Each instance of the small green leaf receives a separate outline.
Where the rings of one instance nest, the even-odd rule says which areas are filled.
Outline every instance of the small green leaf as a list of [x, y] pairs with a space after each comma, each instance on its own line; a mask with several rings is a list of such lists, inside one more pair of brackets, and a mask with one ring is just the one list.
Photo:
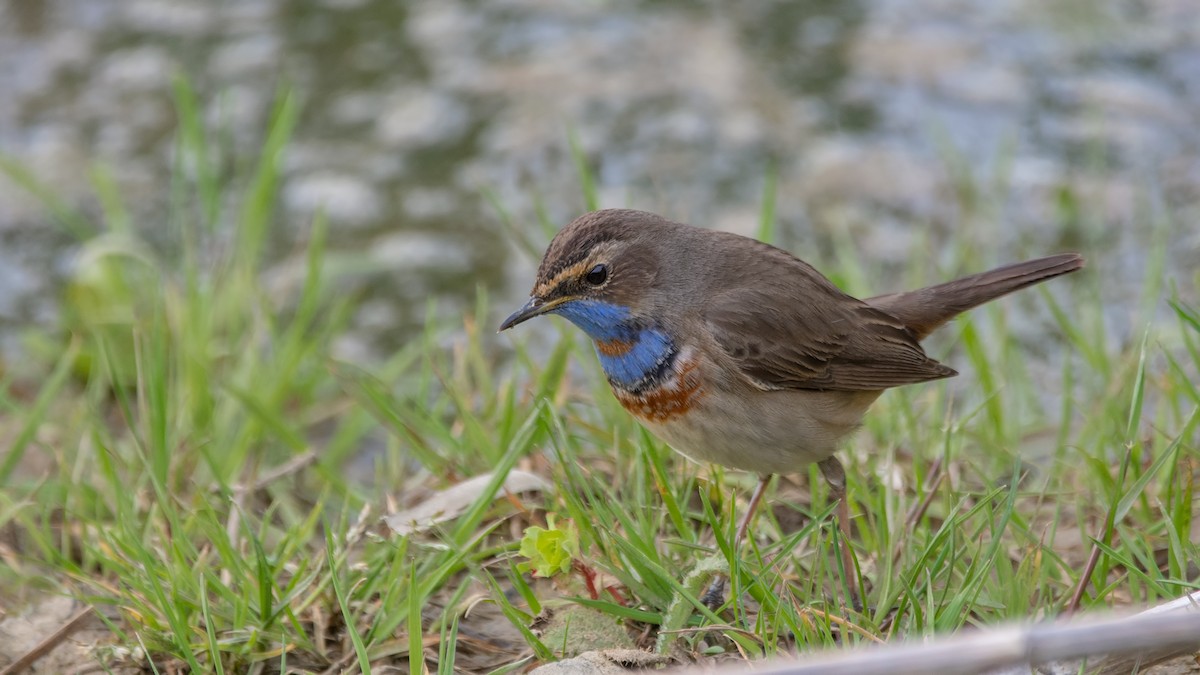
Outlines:
[[574, 558], [578, 557], [580, 549], [579, 536], [575, 527], [570, 523], [565, 527], [558, 527], [552, 516], [549, 520], [549, 529], [533, 526], [526, 529], [521, 541], [519, 553], [528, 560], [517, 565], [520, 571], [533, 571], [536, 576], [547, 577], [570, 572]]

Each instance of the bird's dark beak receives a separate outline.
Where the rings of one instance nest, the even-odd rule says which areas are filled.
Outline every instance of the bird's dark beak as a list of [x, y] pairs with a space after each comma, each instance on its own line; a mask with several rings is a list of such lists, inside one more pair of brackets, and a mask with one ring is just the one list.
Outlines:
[[548, 302], [534, 295], [519, 309], [506, 318], [501, 324], [497, 332], [501, 332], [527, 320], [533, 318], [549, 311], [561, 303], [561, 300], [552, 300]]

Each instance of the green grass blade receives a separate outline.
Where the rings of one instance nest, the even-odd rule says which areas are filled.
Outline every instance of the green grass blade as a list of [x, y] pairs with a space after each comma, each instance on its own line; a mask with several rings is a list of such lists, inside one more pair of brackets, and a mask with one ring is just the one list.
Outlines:
[[201, 574], [200, 579], [200, 594], [201, 606], [208, 642], [208, 649], [213, 667], [213, 671], [219, 675], [224, 675], [224, 665], [220, 648], [215, 631], [214, 621], [208, 596], [206, 578]]
[[326, 527], [326, 561], [330, 575], [329, 580], [333, 587], [337, 602], [342, 614], [346, 631], [352, 643], [360, 670], [365, 675], [372, 673], [368, 652], [357, 627], [355, 615], [350, 606], [350, 599], [343, 586], [338, 571], [339, 566], [335, 558], [335, 547], [331, 529]]
[[10, 478], [48, 414], [51, 405], [63, 390], [80, 351], [80, 342], [74, 339], [59, 359], [55, 368], [43, 385], [29, 411], [23, 414], [24, 420], [17, 436], [8, 449], [0, 466], [0, 486], [8, 485]]

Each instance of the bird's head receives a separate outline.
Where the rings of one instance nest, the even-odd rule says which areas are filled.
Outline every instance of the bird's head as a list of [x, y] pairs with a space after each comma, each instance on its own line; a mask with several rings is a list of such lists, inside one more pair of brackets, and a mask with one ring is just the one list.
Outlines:
[[621, 331], [644, 320], [661, 262], [654, 243], [656, 235], [674, 224], [650, 213], [620, 209], [608, 209], [585, 214], [574, 220], [555, 236], [542, 259], [529, 301], [500, 324], [501, 331], [539, 315], [553, 313], [567, 318], [597, 340], [611, 339], [620, 335]]

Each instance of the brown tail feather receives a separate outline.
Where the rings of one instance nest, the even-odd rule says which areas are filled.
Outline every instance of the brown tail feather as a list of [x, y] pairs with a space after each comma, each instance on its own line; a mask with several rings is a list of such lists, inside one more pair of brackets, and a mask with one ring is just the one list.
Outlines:
[[1006, 265], [998, 268], [918, 290], [882, 295], [867, 299], [867, 303], [899, 319], [921, 340], [956, 315], [999, 297], [1060, 275], [1076, 271], [1084, 266], [1084, 257], [1074, 253], [1067, 253]]

